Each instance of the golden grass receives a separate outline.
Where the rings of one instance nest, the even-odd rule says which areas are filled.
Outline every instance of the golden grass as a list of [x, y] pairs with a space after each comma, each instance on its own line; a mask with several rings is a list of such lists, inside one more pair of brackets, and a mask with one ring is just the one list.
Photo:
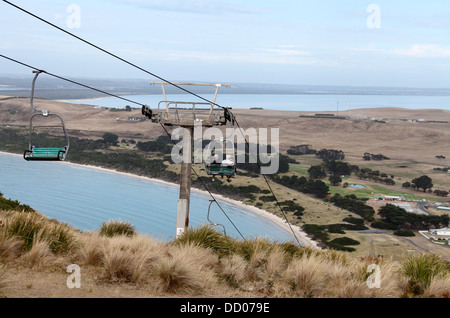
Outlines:
[[[19, 236], [0, 235], [0, 264], [4, 267], [0, 274], [0, 293], [7, 297], [18, 295], [22, 297], [89, 297], [93, 295], [101, 297], [131, 297], [144, 294], [151, 297], [270, 297], [357, 298], [450, 297], [450, 279], [448, 263], [437, 257], [429, 257], [430, 262], [424, 262], [421, 255], [411, 256], [400, 261], [385, 257], [356, 257], [349, 253], [284, 244], [272, 243], [264, 239], [256, 239], [240, 241], [220, 236], [221, 234], [207, 227], [188, 231], [189, 240], [178, 240], [170, 242], [161, 242], [147, 236], [137, 234], [133, 236], [119, 235], [108, 237], [100, 235], [99, 231], [81, 233], [69, 228], [70, 234], [76, 238], [77, 245], [68, 252], [62, 254], [52, 250], [50, 242], [37, 231], [29, 249], [24, 249], [22, 243], [25, 239]], [[75, 293], [64, 286], [68, 275], [65, 270], [69, 264], [79, 264], [82, 274], [82, 288]], [[433, 275], [421, 289], [412, 291], [412, 284], [417, 278], [416, 272], [405, 271], [405, 264], [420, 266], [422, 271], [432, 270]], [[367, 283], [371, 273], [368, 269], [372, 263], [380, 267], [380, 288], [371, 288]], [[210, 238], [202, 243], [200, 238]]]
[[6, 270], [4, 268], [5, 266], [3, 265], [1, 266], [0, 267], [0, 296], [4, 296], [6, 292], [6, 289], [8, 284], [6, 280], [5, 279]]

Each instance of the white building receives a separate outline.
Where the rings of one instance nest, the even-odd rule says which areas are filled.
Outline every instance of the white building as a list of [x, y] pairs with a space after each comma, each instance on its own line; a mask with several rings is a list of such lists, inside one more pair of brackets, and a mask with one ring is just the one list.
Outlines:
[[415, 209], [410, 205], [412, 204], [406, 203], [391, 203], [391, 204], [399, 207], [402, 208], [408, 212], [415, 212]]
[[395, 201], [405, 201], [405, 197], [401, 196], [397, 196], [379, 195], [375, 195], [375, 200]]
[[450, 235], [450, 228], [444, 227], [446, 228], [438, 229], [431, 229], [428, 231], [432, 234], [437, 235]]

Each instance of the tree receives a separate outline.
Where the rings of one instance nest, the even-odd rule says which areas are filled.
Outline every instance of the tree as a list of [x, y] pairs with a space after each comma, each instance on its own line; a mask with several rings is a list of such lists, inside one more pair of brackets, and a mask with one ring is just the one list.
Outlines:
[[330, 160], [325, 163], [325, 167], [327, 171], [331, 174], [340, 176], [343, 175], [350, 175], [352, 171], [352, 166], [349, 164], [345, 162], [341, 161]]
[[293, 155], [316, 154], [316, 150], [309, 147], [311, 147], [312, 146], [304, 144], [303, 145], [293, 146], [290, 147], [287, 151], [288, 154]]
[[326, 173], [319, 164], [315, 166], [311, 166], [308, 170], [309, 176], [311, 179], [319, 179], [324, 178], [326, 177]]
[[414, 179], [413, 178], [412, 183], [413, 183], [415, 188], [418, 189], [423, 189], [423, 192], [426, 192], [427, 189], [431, 189], [433, 186], [432, 179], [429, 177], [425, 175], [422, 176]]
[[305, 186], [305, 192], [308, 193], [314, 194], [315, 196], [319, 198], [323, 198], [327, 196], [329, 189], [329, 188], [323, 181], [319, 180], [309, 180]]
[[444, 190], [435, 190], [434, 193], [435, 195], [445, 197], [450, 193]]
[[321, 149], [320, 151], [316, 152], [316, 157], [319, 158], [320, 158], [325, 161], [334, 160], [342, 160], [346, 157], [345, 156], [344, 152], [340, 150], [328, 149]]
[[340, 176], [337, 176], [333, 175], [329, 177], [329, 180], [332, 185], [335, 186], [340, 183], [342, 182], [342, 180]]
[[410, 188], [411, 187], [411, 183], [407, 181], [408, 182], [404, 182], [402, 185], [403, 188]]
[[279, 166], [278, 173], [285, 173], [289, 171], [289, 164], [291, 160], [291, 158], [287, 156], [282, 154], [278, 154], [279, 156]]
[[115, 145], [119, 144], [118, 143], [118, 136], [115, 134], [107, 132], [107, 133], [104, 134], [103, 137], [104, 142], [107, 143]]
[[444, 227], [448, 226], [449, 219], [449, 215], [427, 215], [412, 213], [407, 211], [400, 207], [388, 204], [378, 209], [378, 214], [383, 218], [383, 222], [393, 227], [405, 229], [426, 229], [432, 226], [436, 228], [444, 226]]

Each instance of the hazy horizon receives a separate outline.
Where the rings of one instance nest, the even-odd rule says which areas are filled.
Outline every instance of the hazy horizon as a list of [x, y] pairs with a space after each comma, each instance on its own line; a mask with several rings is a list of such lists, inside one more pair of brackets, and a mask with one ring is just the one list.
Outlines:
[[[450, 2], [437, 0], [432, 4], [421, 1], [395, 1], [379, 0], [373, 3], [350, 0], [322, 0], [317, 2], [252, 0], [241, 1], [203, 0], [111, 0], [79, 1], [53, 0], [39, 1], [21, 0], [13, 2], [18, 6], [151, 72], [166, 79], [190, 79], [207, 82], [238, 83], [268, 83], [290, 85], [326, 85], [374, 87], [443, 88], [448, 86], [450, 47], [448, 42]], [[0, 1], [0, 53], [46, 71], [69, 78], [108, 79], [144, 78], [150, 81], [157, 80], [136, 69], [81, 42], [9, 5]], [[0, 73], [26, 74], [30, 69], [0, 58]]]

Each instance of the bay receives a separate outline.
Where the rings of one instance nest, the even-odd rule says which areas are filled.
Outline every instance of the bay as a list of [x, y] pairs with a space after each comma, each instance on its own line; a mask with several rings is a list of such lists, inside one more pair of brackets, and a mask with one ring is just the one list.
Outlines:
[[[216, 101], [220, 106], [246, 109], [259, 107], [264, 109], [294, 111], [324, 111], [337, 112], [349, 114], [353, 109], [387, 107], [396, 107], [410, 109], [439, 109], [450, 110], [450, 96], [445, 95], [395, 94], [391, 95], [379, 94], [372, 95], [370, 94], [223, 94], [219, 94]], [[132, 107], [139, 107], [132, 103], [113, 97], [103, 97], [105, 98], [70, 100], [62, 100], [60, 101], [78, 104], [87, 104], [101, 107], [124, 108], [128, 105]], [[157, 109], [159, 102], [163, 100], [162, 95], [127, 95], [123, 97], [138, 103], [149, 105], [151, 109]], [[169, 101], [177, 101], [202, 102], [202, 100], [187, 94], [174, 94], [166, 96]], [[212, 101], [214, 97], [214, 95], [200, 95], [206, 99]]]
[[[147, 179], [110, 172], [62, 162], [27, 162], [20, 156], [0, 153], [0, 191], [6, 197], [29, 205], [46, 216], [68, 224], [82, 231], [97, 230], [103, 222], [113, 219], [120, 219], [131, 223], [137, 231], [163, 241], [171, 240], [175, 237], [177, 203], [179, 192], [178, 186], [167, 185]], [[214, 202], [211, 207], [210, 220], [225, 226], [227, 235], [240, 239], [242, 234], [245, 238], [264, 237], [278, 242], [295, 240], [293, 235], [269, 220], [251, 211], [224, 201], [218, 200], [227, 217]], [[193, 191], [191, 195], [190, 226], [193, 227], [208, 223], [207, 216], [210, 197]]]

